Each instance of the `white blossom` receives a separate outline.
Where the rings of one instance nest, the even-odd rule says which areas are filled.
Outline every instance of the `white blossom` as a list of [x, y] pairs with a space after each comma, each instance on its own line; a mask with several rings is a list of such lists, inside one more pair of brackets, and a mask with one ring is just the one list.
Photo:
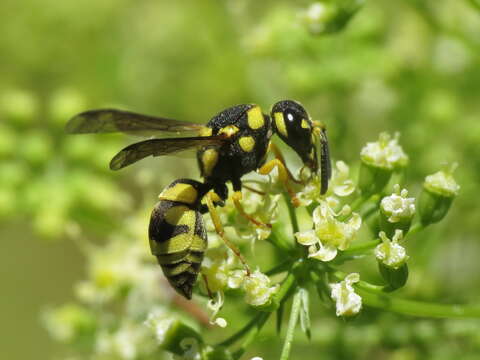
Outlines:
[[313, 215], [314, 229], [296, 233], [295, 235], [298, 242], [303, 245], [308, 246], [309, 256], [322, 261], [330, 261], [336, 257], [338, 250], [347, 250], [361, 226], [361, 218], [357, 213], [353, 213], [348, 221], [341, 221], [336, 218], [341, 215], [346, 215], [350, 213], [349, 207], [345, 206], [339, 214], [335, 214], [327, 202], [322, 201], [320, 205], [314, 210]]
[[270, 286], [271, 281], [269, 277], [258, 270], [258, 269], [249, 276], [245, 276], [243, 282], [242, 287], [245, 292], [245, 301], [249, 304], [253, 306], [259, 306], [267, 304], [271, 299], [278, 289], [278, 285]]
[[400, 221], [403, 219], [410, 219], [414, 216], [415, 212], [415, 198], [408, 198], [408, 190], [404, 189], [400, 191], [400, 187], [397, 183], [394, 187], [394, 191], [392, 195], [383, 198], [380, 205], [383, 212], [388, 218], [388, 222], [395, 223]]
[[379, 233], [382, 243], [377, 246], [374, 251], [376, 258], [380, 261], [385, 265], [392, 268], [397, 269], [403, 265], [409, 258], [404, 247], [398, 243], [403, 239], [403, 234], [402, 230], [397, 229], [392, 239], [390, 240], [383, 231]]
[[406, 165], [408, 161], [408, 157], [398, 143], [399, 133], [396, 133], [393, 139], [390, 134], [384, 132], [380, 134], [378, 141], [367, 143], [365, 147], [362, 148], [361, 153], [361, 160], [368, 165], [384, 169], [391, 170], [398, 167], [402, 167]]
[[354, 283], [358, 282], [360, 278], [358, 273], [352, 273], [347, 275], [344, 280], [338, 283], [330, 284], [331, 290], [331, 295], [332, 299], [336, 302], [336, 316], [349, 316], [356, 315], [360, 310], [362, 306], [362, 300], [360, 296], [356, 294], [352, 285]]

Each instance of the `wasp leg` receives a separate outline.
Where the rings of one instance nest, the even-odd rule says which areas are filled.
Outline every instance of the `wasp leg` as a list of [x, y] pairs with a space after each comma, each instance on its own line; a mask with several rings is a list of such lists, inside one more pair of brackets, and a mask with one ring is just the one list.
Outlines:
[[202, 274], [202, 278], [203, 278], [206, 290], [210, 299], [213, 300], [213, 295], [210, 289], [208, 284], [208, 280], [206, 275]]
[[275, 158], [279, 160], [283, 165], [285, 169], [289, 179], [295, 183], [299, 184], [303, 184], [302, 181], [296, 179], [290, 171], [286, 165], [286, 162], [279, 148], [272, 142], [270, 142], [267, 152], [270, 151], [274, 153]]
[[289, 179], [288, 170], [285, 165], [280, 159], [276, 158], [276, 159], [271, 160], [265, 164], [259, 169], [259, 173], [263, 175], [267, 175], [274, 170], [275, 166], [278, 169], [279, 179], [284, 185], [288, 193], [291, 198], [292, 204], [296, 207], [300, 206], [300, 202], [296, 195], [295, 191], [291, 188], [288, 182]]
[[255, 225], [261, 227], [268, 228], [272, 228], [272, 224], [267, 224], [257, 220], [245, 212], [245, 211], [241, 203], [242, 198], [242, 194], [241, 191], [235, 191], [232, 196], [232, 199], [235, 206], [237, 210], [242, 216]]
[[239, 259], [243, 265], [248, 277], [251, 274], [250, 269], [246, 261], [241, 253], [237, 247], [227, 239], [227, 238], [219, 217], [214, 205], [214, 201], [216, 196], [210, 192], [205, 196], [205, 200], [213, 223], [216, 231], [225, 243], [233, 252]]

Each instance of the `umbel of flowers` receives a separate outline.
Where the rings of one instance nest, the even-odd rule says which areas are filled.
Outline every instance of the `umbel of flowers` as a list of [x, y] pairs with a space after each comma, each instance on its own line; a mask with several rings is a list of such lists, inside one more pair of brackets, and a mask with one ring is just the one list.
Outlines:
[[[104, 247], [93, 246], [83, 239], [81, 244], [87, 258], [88, 276], [76, 286], [77, 301], [45, 312], [44, 321], [52, 336], [96, 360], [110, 359], [141, 360], [157, 359], [163, 351], [173, 354], [175, 359], [240, 359], [275, 312], [289, 310], [286, 332], [281, 334], [284, 344], [280, 352], [281, 360], [289, 357], [295, 327], [299, 325], [309, 337], [312, 331], [310, 317], [320, 310], [311, 311], [309, 304], [312, 297], [319, 296], [327, 306], [325, 311], [340, 317], [355, 317], [364, 307], [375, 307], [390, 311], [414, 313], [421, 316], [429, 316], [428, 305], [409, 300], [408, 310], [393, 292], [408, 283], [407, 261], [416, 255], [406, 253], [410, 236], [443, 219], [460, 189], [453, 177], [453, 167], [428, 175], [417, 200], [405, 187], [394, 182], [408, 164], [408, 159], [399, 142], [399, 136], [382, 133], [377, 141], [368, 143], [360, 152], [361, 163], [357, 183], [351, 178], [348, 164], [336, 161], [328, 193], [321, 195], [321, 177], [298, 172], [303, 184], [297, 186], [298, 209], [294, 207], [290, 197], [273, 177], [254, 177], [248, 187], [256, 191], [244, 190], [245, 208], [250, 215], [274, 226], [259, 230], [247, 222], [238, 222], [241, 217], [229, 201], [219, 210], [227, 238], [238, 245], [253, 270], [248, 274], [234, 255], [210, 232], [209, 248], [202, 265], [200, 283], [191, 302], [181, 299], [166, 284], [157, 265], [147, 253], [144, 212], [139, 216], [140, 222], [126, 222]], [[354, 273], [356, 259], [369, 256], [377, 262], [382, 283], [372, 285], [361, 278], [360, 267]], [[457, 305], [453, 314], [452, 307], [436, 304], [432, 308], [446, 316], [455, 316], [463, 308]], [[210, 340], [212, 328], [221, 328], [226, 338], [216, 343]], [[251, 315], [243, 327], [238, 325], [238, 313]], [[349, 263], [349, 273], [342, 270], [345, 263]], [[286, 321], [286, 316], [277, 316], [278, 322]], [[267, 269], [265, 258], [272, 264]]]

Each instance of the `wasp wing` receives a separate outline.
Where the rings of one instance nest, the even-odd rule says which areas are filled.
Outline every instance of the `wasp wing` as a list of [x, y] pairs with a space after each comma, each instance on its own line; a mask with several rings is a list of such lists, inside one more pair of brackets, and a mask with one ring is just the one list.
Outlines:
[[203, 125], [171, 119], [144, 115], [127, 111], [112, 109], [100, 109], [87, 111], [79, 114], [70, 119], [66, 126], [66, 132], [73, 134], [96, 133], [108, 133], [117, 132], [132, 133], [138, 135], [143, 135], [145, 131], [153, 131], [179, 133], [191, 131], [198, 132], [205, 127]]
[[187, 150], [212, 145], [216, 145], [220, 146], [224, 144], [227, 139], [223, 136], [217, 136], [200, 137], [196, 137], [153, 139], [138, 142], [128, 146], [119, 152], [110, 162], [110, 169], [114, 170], [118, 170], [149, 156], [159, 156], [175, 154], [176, 153]]

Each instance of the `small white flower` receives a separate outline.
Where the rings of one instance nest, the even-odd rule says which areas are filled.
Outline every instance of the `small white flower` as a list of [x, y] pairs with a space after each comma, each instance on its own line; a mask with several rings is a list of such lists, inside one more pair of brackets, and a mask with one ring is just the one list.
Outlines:
[[245, 301], [249, 304], [253, 306], [260, 306], [268, 303], [273, 295], [275, 294], [278, 289], [278, 285], [270, 286], [270, 278], [261, 272], [257, 269], [254, 273], [250, 274], [250, 276], [245, 276], [243, 284], [243, 289], [245, 292]]
[[397, 183], [394, 187], [394, 193], [391, 195], [383, 198], [381, 202], [381, 208], [383, 212], [388, 218], [388, 222], [395, 223], [400, 221], [403, 219], [410, 219], [414, 216], [415, 212], [415, 198], [408, 198], [408, 191], [404, 189], [400, 191], [400, 187]]
[[347, 250], [361, 226], [361, 218], [358, 213], [353, 213], [349, 220], [345, 222], [338, 220], [336, 216], [350, 214], [350, 208], [346, 205], [339, 214], [335, 214], [327, 202], [322, 201], [318, 207], [314, 210], [313, 215], [314, 229], [301, 232], [295, 234], [297, 241], [301, 244], [309, 247], [309, 256], [322, 261], [329, 261], [335, 258], [338, 250]]
[[380, 134], [378, 142], [369, 142], [361, 151], [361, 160], [368, 165], [379, 168], [391, 170], [398, 167], [402, 167], [406, 165], [408, 161], [408, 157], [398, 143], [399, 133], [396, 133], [393, 139], [390, 134], [384, 132]]
[[252, 360], [263, 360], [263, 358], [256, 356], [251, 359]]
[[382, 243], [377, 246], [374, 251], [376, 258], [380, 261], [385, 265], [394, 269], [397, 269], [403, 265], [409, 258], [404, 247], [398, 243], [403, 239], [403, 234], [402, 230], [397, 229], [391, 241], [386, 235], [383, 231], [379, 233]]
[[424, 183], [424, 187], [428, 190], [434, 193], [447, 197], [453, 197], [457, 195], [460, 189], [460, 187], [455, 180], [453, 176], [454, 171], [459, 164], [455, 163], [448, 168], [440, 171], [431, 175], [427, 176]]
[[[321, 178], [318, 176], [312, 176], [303, 189], [297, 195], [301, 206], [309, 206], [313, 201], [319, 202], [327, 196], [332, 193], [337, 196], [344, 197], [352, 194], [355, 190], [354, 182], [349, 177], [349, 167], [344, 161], [337, 161], [335, 167], [332, 172], [332, 178], [329, 183], [327, 194], [321, 195]], [[301, 172], [300, 177], [303, 177]]]
[[330, 284], [331, 290], [331, 295], [332, 299], [336, 302], [336, 316], [349, 316], [356, 315], [360, 310], [362, 306], [362, 300], [360, 296], [356, 294], [352, 285], [354, 283], [358, 282], [360, 278], [358, 273], [352, 273], [346, 276], [344, 280], [339, 283]]

